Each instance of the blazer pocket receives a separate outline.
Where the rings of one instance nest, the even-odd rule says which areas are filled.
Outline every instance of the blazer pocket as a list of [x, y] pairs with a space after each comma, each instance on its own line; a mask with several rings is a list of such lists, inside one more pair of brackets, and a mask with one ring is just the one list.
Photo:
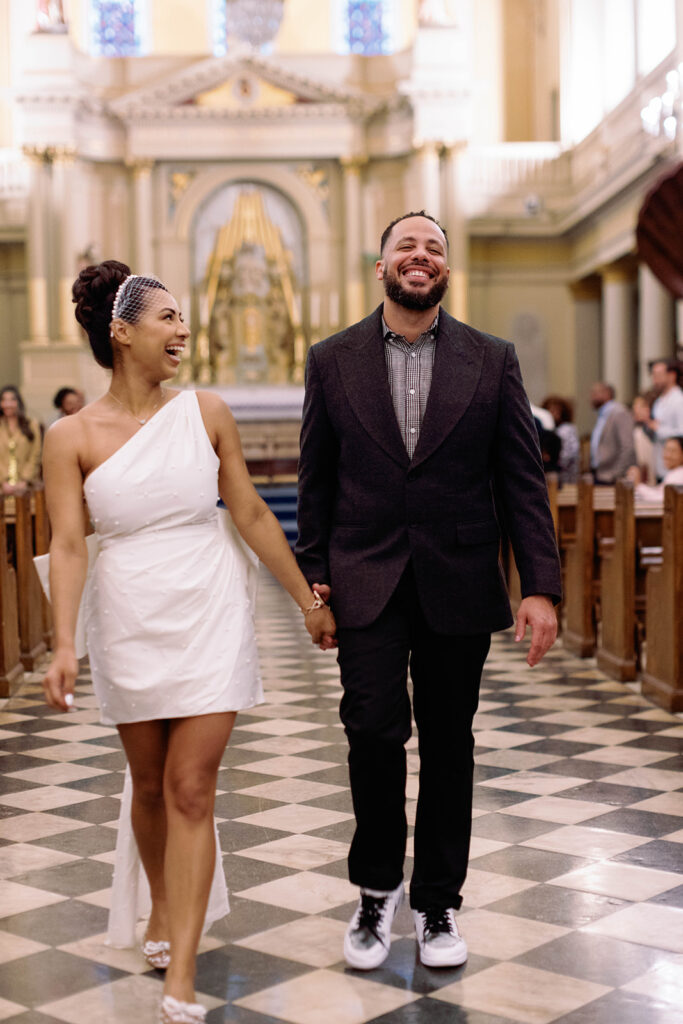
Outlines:
[[496, 523], [488, 521], [489, 522], [481, 522], [461, 523], [456, 525], [456, 535], [458, 543], [464, 545], [475, 545], [493, 543], [498, 543], [500, 536], [498, 527]]

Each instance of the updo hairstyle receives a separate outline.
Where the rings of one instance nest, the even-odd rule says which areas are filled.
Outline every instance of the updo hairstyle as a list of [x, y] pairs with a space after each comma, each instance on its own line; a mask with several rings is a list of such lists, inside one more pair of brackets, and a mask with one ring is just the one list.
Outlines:
[[[125, 281], [131, 277], [131, 269], [125, 264], [116, 260], [106, 260], [99, 264], [88, 266], [81, 271], [72, 288], [73, 301], [76, 305], [75, 315], [78, 322], [86, 331], [96, 361], [105, 368], [112, 369], [114, 364], [114, 355], [111, 333], [112, 312], [117, 293]], [[135, 279], [135, 290], [139, 301], [123, 304], [119, 300], [117, 317], [129, 323], [136, 324], [144, 312], [145, 304], [138, 298], [150, 289], [164, 289], [164, 285], [156, 278], [132, 275]]]

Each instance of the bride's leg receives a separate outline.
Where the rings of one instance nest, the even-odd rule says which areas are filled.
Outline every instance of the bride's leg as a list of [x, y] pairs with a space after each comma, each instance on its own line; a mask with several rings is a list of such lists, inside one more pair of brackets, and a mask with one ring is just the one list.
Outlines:
[[152, 902], [152, 909], [147, 934], [148, 938], [154, 940], [168, 939], [168, 927], [164, 870], [166, 835], [166, 811], [163, 792], [163, 783], [168, 737], [168, 724], [162, 720], [118, 725], [119, 732], [129, 764], [133, 783], [133, 792], [131, 816], [133, 830], [143, 866], [150, 886]]
[[166, 978], [165, 993], [185, 1002], [194, 1000], [195, 959], [207, 906], [215, 864], [215, 841], [213, 815], [217, 773], [235, 718], [234, 712], [174, 720], [169, 723], [169, 738], [164, 781], [167, 821], [165, 872], [170, 926], [171, 962]]

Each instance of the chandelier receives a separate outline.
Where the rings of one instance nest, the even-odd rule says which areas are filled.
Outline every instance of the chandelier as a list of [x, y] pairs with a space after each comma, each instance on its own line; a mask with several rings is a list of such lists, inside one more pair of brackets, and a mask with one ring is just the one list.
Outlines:
[[225, 9], [225, 18], [227, 34], [233, 36], [257, 49], [272, 41], [279, 29], [283, 16], [284, 0], [226, 0]]

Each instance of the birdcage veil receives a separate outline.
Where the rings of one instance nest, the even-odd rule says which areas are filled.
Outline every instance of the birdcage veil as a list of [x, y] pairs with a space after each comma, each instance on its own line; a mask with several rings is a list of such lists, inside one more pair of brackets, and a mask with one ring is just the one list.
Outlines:
[[130, 274], [119, 286], [116, 292], [112, 309], [111, 320], [120, 319], [128, 323], [137, 323], [149, 303], [149, 290], [159, 289], [167, 291], [164, 284], [154, 275], [144, 275]]

